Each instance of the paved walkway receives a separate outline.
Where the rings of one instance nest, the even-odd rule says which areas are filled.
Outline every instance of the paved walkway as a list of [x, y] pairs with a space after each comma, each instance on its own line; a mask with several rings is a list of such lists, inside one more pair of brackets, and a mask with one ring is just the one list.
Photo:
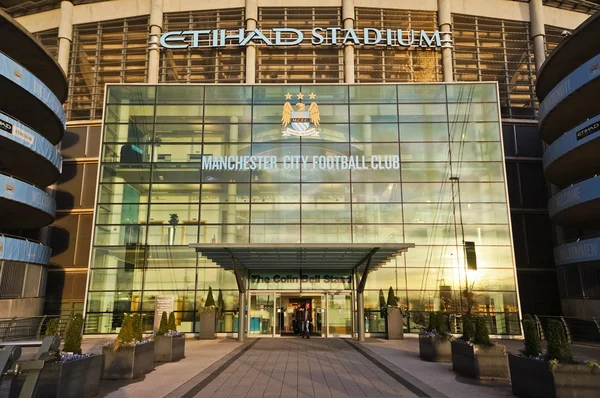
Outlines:
[[[188, 339], [186, 343], [186, 357], [179, 362], [158, 364], [153, 371], [138, 379], [129, 381], [102, 380], [100, 397], [186, 398], [201, 397], [267, 398], [284, 397], [414, 397], [451, 398], [478, 397], [512, 397], [509, 381], [479, 381], [462, 377], [452, 371], [451, 364], [426, 362], [419, 359], [417, 337], [409, 337], [401, 341], [390, 341], [379, 339], [368, 339], [364, 344], [348, 339], [313, 338], [306, 340], [298, 338], [260, 339], [248, 339], [244, 344], [231, 339], [203, 341]], [[600, 357], [600, 347], [571, 346], [575, 357], [580, 359]], [[100, 352], [104, 340], [84, 339], [84, 352]], [[522, 341], [502, 341], [513, 353], [522, 347]]]
[[[191, 383], [175, 392], [170, 396], [197, 397], [236, 397], [269, 398], [284, 397], [418, 397], [395, 378], [378, 369], [371, 361], [346, 342], [339, 339], [285, 339], [263, 339], [252, 341], [250, 346], [206, 384], [201, 376], [196, 384]], [[421, 392], [417, 387], [412, 386], [413, 390]]]

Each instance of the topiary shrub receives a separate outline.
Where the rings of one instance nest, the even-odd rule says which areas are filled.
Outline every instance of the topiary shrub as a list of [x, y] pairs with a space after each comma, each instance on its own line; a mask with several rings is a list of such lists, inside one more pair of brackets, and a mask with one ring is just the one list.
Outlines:
[[162, 336], [166, 334], [169, 331], [167, 318], [167, 314], [164, 310], [162, 313], [160, 322], [159, 327], [157, 333], [158, 336]]
[[60, 319], [58, 318], [53, 318], [46, 323], [46, 327], [45, 336], [49, 336], [60, 335]]
[[168, 321], [168, 331], [177, 331], [176, 324], [175, 316], [174, 312], [172, 312], [169, 314]]
[[472, 314], [471, 316], [469, 313], [463, 315], [462, 320], [463, 330], [463, 334], [460, 339], [464, 341], [469, 341], [473, 338], [475, 330], [474, 331], [474, 326], [472, 318]]
[[559, 320], [553, 319], [547, 320], [546, 331], [547, 349], [546, 360], [556, 360], [561, 363], [573, 363], [574, 361], [567, 342], [563, 325]]
[[215, 307], [215, 302], [213, 297], [212, 288], [213, 287], [209, 286], [209, 290], [207, 296], [207, 298], [205, 303], [205, 307]]
[[524, 348], [523, 354], [527, 356], [534, 357], [539, 356], [542, 350], [538, 333], [536, 321], [530, 316], [525, 315], [522, 322], [524, 334]]
[[67, 352], [71, 352], [75, 354], [82, 354], [81, 345], [82, 339], [83, 319], [81, 314], [76, 314], [71, 317], [69, 321], [67, 329], [65, 333], [65, 341], [63, 351]]
[[487, 326], [487, 320], [483, 317], [476, 317], [475, 322], [475, 330], [473, 339], [473, 343], [479, 346], [488, 347], [492, 345], [489, 335], [489, 332]]
[[388, 291], [387, 306], [390, 307], [397, 307], [398, 303], [398, 300], [392, 287], [390, 286], [389, 290]]
[[131, 316], [125, 313], [122, 321], [121, 328], [117, 337], [117, 341], [123, 344], [127, 344], [131, 343], [134, 339], [133, 326]]
[[141, 318], [139, 314], [135, 313], [132, 317], [131, 323], [132, 322], [133, 335], [135, 340], [139, 341], [143, 340], [143, 331], [142, 327]]
[[436, 331], [441, 335], [446, 335], [447, 333], [446, 321], [444, 313], [442, 311], [438, 311], [435, 313], [436, 323]]
[[437, 330], [437, 318], [434, 312], [430, 312], [429, 315], [428, 320], [428, 324], [426, 330], [429, 332], [433, 332]]
[[385, 299], [384, 294], [382, 289], [380, 289], [379, 294], [379, 302], [380, 314], [381, 318], [384, 318], [386, 316], [387, 312], [387, 304]]

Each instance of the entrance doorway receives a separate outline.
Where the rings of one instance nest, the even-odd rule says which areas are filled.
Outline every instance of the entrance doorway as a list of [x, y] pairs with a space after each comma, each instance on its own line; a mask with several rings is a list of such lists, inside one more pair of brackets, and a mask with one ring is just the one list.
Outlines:
[[262, 337], [301, 336], [303, 330], [302, 320], [306, 319], [306, 312], [310, 311], [310, 319], [312, 319], [311, 336], [320, 337], [351, 337], [353, 332], [352, 307], [352, 296], [350, 292], [344, 293], [331, 293], [325, 292], [321, 293], [277, 292], [252, 292], [249, 299], [247, 324], [249, 336]]

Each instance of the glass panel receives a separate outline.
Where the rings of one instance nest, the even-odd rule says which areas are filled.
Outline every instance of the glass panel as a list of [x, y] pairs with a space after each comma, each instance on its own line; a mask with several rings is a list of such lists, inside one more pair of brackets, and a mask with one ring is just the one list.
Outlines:
[[439, 85], [398, 85], [398, 102], [402, 103], [438, 102], [445, 102], [446, 98], [445, 86], [437, 84]]
[[446, 104], [398, 104], [399, 120], [401, 122], [447, 122]]
[[156, 183], [152, 185], [151, 203], [189, 203], [198, 202], [198, 198], [200, 191], [200, 184], [158, 184]]
[[202, 125], [199, 123], [195, 124], [158, 124], [155, 126], [156, 132], [154, 141], [156, 146], [166, 143], [189, 142], [198, 142], [200, 145], [202, 141]]
[[250, 243], [300, 243], [300, 225], [292, 225], [288, 224], [278, 225], [252, 225], [250, 239]]
[[155, 92], [156, 86], [144, 86], [121, 86], [117, 87], [113, 86], [108, 86], [107, 103], [112, 104], [150, 104], [154, 103]]
[[252, 86], [232, 86], [219, 84], [214, 86], [206, 86], [206, 103], [218, 103], [231, 104], [240, 103], [249, 104], [252, 100]]
[[200, 105], [156, 105], [156, 123], [202, 123], [203, 107]]
[[204, 101], [204, 86], [186, 86], [178, 85], [174, 86], [160, 85], [157, 88], [157, 103], [178, 104], [187, 104], [185, 103], [202, 104]]
[[352, 305], [352, 295], [342, 295], [334, 295], [328, 296], [328, 335], [335, 337], [353, 334], [352, 333], [352, 321], [351, 317]]
[[300, 205], [294, 204], [253, 204], [251, 207], [251, 222], [254, 224], [258, 223], [261, 224], [285, 224], [289, 223], [291, 224], [300, 222]]
[[349, 86], [350, 94], [350, 103], [381, 103], [385, 104], [390, 103], [396, 103], [397, 99], [396, 87], [389, 85], [377, 85], [373, 86], [363, 85]]
[[263, 295], [251, 295], [249, 309], [249, 321], [250, 325], [249, 330], [249, 335], [272, 335], [274, 331], [273, 329], [275, 325], [274, 314], [274, 294], [265, 294]]
[[429, 142], [433, 141], [448, 142], [448, 125], [445, 123], [405, 123], [400, 125], [400, 133], [401, 141], [413, 141], [417, 142], [422, 141]]
[[104, 133], [104, 142], [130, 142], [138, 144], [138, 145], [152, 141], [154, 125], [148, 124], [138, 124], [131, 122], [130, 123], [120, 124], [105, 124]]
[[252, 203], [269, 202], [300, 202], [300, 184], [252, 184]]
[[450, 134], [453, 141], [500, 141], [500, 125], [496, 122], [487, 122], [483, 123], [479, 122], [480, 123], [450, 123]]
[[350, 202], [350, 185], [342, 183], [329, 183], [325, 184], [311, 183], [302, 184], [302, 202]]
[[302, 243], [351, 243], [351, 225], [347, 224], [347, 225], [340, 224], [336, 225], [302, 225]]
[[447, 88], [448, 102], [496, 102], [497, 100], [495, 85], [491, 84], [450, 84], [446, 86]]
[[204, 142], [208, 143], [229, 142], [235, 143], [240, 142], [251, 142], [251, 124], [204, 124]]
[[363, 124], [350, 124], [350, 130], [351, 140], [361, 142], [394, 142], [398, 141], [398, 125], [395, 123], [374, 124], [367, 123]]
[[382, 203], [364, 203], [362, 204], [354, 204], [352, 207], [352, 221], [355, 223], [375, 223], [379, 224], [390, 223], [402, 223], [402, 204]]
[[371, 243], [375, 242], [394, 243], [404, 243], [403, 234], [403, 225], [392, 225], [388, 224], [384, 225], [359, 225], [355, 224], [353, 227], [353, 242], [358, 243]]
[[497, 103], [464, 103], [460, 104], [448, 104], [449, 121], [465, 123], [463, 122], [489, 121], [496, 121], [499, 119]]
[[150, 105], [107, 105], [105, 115], [105, 123], [128, 123], [132, 122], [136, 124], [152, 123], [154, 120], [154, 106]]
[[351, 223], [350, 207], [350, 203], [328, 204], [314, 204], [306, 203], [302, 205], [302, 223], [330, 223], [330, 224], [347, 223]]
[[366, 104], [362, 105], [350, 105], [350, 122], [376, 123], [384, 123], [397, 122], [398, 118], [396, 105], [371, 104]]
[[147, 205], [131, 204], [111, 204], [113, 205], [104, 204], [97, 207], [96, 224], [132, 224], [147, 223]]
[[251, 123], [252, 108], [248, 105], [205, 105], [205, 123]]

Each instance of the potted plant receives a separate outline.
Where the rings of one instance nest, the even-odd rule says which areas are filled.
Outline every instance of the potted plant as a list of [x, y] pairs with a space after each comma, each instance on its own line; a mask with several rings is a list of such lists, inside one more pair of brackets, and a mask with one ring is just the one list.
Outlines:
[[[98, 394], [102, 369], [103, 355], [82, 354], [81, 345], [81, 335], [83, 327], [83, 317], [78, 314], [70, 317], [65, 335], [64, 347], [62, 351], [57, 352], [56, 360], [47, 362], [41, 372], [34, 397], [92, 397]], [[11, 386], [10, 396], [18, 396], [26, 379], [24, 377], [19, 376]], [[46, 331], [46, 336], [57, 335], [59, 322], [48, 323]]]
[[176, 330], [175, 314], [171, 311], [167, 321], [167, 313], [163, 311], [161, 318], [159, 328], [154, 341], [154, 361], [159, 362], [175, 362], [185, 357], [185, 334], [181, 333]]
[[105, 357], [103, 379], [134, 379], [150, 371], [154, 368], [154, 341], [151, 339], [143, 339], [142, 334], [141, 320], [139, 316], [131, 316], [125, 313], [119, 333], [115, 341], [108, 344], [103, 347], [103, 353]]
[[564, 327], [560, 321], [552, 319], [547, 322], [545, 329], [547, 344], [547, 354], [542, 356], [536, 321], [531, 317], [525, 317], [522, 322], [525, 340], [524, 349], [520, 354], [508, 354], [513, 395], [520, 397], [540, 397], [576, 398], [597, 397], [600, 390], [600, 368], [596, 361], [576, 362], [572, 356], [565, 335]]
[[46, 327], [45, 336], [61, 335], [60, 334], [60, 318], [52, 318], [47, 322]]
[[393, 288], [390, 286], [388, 294], [387, 306], [386, 310], [387, 324], [387, 340], [400, 340], [404, 339], [403, 332], [403, 317], [400, 309], [398, 306], [398, 301], [395, 295]]
[[481, 317], [475, 317], [475, 329], [473, 338], [468, 340], [464, 338], [455, 340], [451, 342], [451, 346], [453, 370], [462, 375], [473, 378], [482, 379], [509, 379], [509, 374], [506, 348], [504, 345], [492, 343], [490, 339], [485, 318]]
[[387, 338], [387, 333], [388, 329], [387, 322], [387, 305], [384, 294], [382, 289], [380, 289], [379, 294], [379, 303], [380, 315], [380, 319], [384, 321], [384, 329], [386, 336], [386, 340]]
[[214, 339], [215, 337], [216, 304], [214, 300], [211, 286], [210, 285], [206, 300], [203, 306], [199, 308], [199, 332], [198, 339]]
[[421, 359], [434, 362], [451, 362], [451, 347], [450, 343], [451, 339], [451, 335], [446, 331], [446, 324], [443, 312], [439, 311], [435, 313], [431, 312], [429, 315], [429, 321], [426, 331], [419, 333], [419, 354]]

